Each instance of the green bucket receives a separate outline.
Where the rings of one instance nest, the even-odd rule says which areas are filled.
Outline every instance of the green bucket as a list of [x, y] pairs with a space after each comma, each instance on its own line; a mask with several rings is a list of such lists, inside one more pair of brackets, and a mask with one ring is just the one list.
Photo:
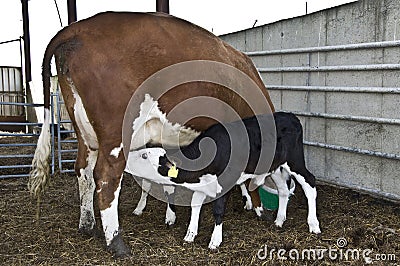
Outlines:
[[[258, 194], [259, 192], [261, 202], [263, 207], [268, 210], [277, 210], [279, 206], [279, 199], [278, 192], [275, 185], [270, 177], [269, 177], [266, 181], [264, 185], [259, 187], [258, 190]], [[291, 195], [294, 192], [295, 188], [295, 183], [292, 179], [291, 182], [290, 188], [289, 190]]]

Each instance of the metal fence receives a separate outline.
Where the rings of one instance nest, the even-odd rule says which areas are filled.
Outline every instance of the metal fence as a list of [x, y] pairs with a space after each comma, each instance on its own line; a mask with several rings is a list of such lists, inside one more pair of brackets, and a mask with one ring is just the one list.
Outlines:
[[[40, 129], [42, 125], [41, 123], [29, 122], [18, 122], [6, 121], [0, 122], [0, 126], [18, 127], [24, 129], [17, 132], [12, 132], [0, 131], [0, 179], [23, 177], [28, 177], [31, 166], [31, 162], [33, 158], [35, 149], [37, 145], [37, 141], [41, 130], [30, 130], [33, 128]], [[38, 107], [42, 107], [44, 104], [17, 103], [9, 102], [0, 102], [0, 106], [15, 106], [25, 108], [23, 109]], [[51, 156], [51, 174], [54, 174], [55, 170], [54, 165], [55, 165], [54, 150], [54, 126], [50, 127], [52, 138], [51, 143], [52, 147]]]
[[[396, 62], [396, 58], [379, 58], [380, 63], [373, 63], [375, 54], [384, 54], [391, 51], [400, 51], [400, 41], [383, 41], [366, 43], [261, 51], [246, 52], [256, 63], [259, 71], [267, 83], [267, 87], [270, 92], [277, 109], [292, 112], [299, 116], [306, 130], [304, 145], [318, 150], [308, 148], [307, 157], [314, 171], [319, 171], [319, 177], [324, 181], [362, 190], [372, 194], [383, 196], [389, 199], [400, 200], [400, 194], [396, 193], [396, 182], [390, 186], [392, 181], [383, 172], [374, 177], [376, 169], [364, 170], [369, 176], [338, 177], [334, 176], [345, 172], [338, 168], [347, 169], [352, 174], [356, 174], [359, 168], [367, 166], [362, 162], [372, 162], [360, 157], [354, 158], [354, 167], [349, 159], [354, 157], [344, 156], [338, 152], [350, 153], [374, 157], [373, 165], [380, 169], [388, 165], [388, 172], [399, 167], [400, 149], [394, 148], [399, 145], [396, 139], [385, 138], [383, 134], [395, 137], [400, 130], [400, 113], [394, 114], [393, 109], [397, 109], [400, 103], [400, 88], [382, 85], [382, 87], [367, 84], [374, 84], [376, 79], [382, 80], [382, 84], [389, 83], [394, 81], [385, 82], [385, 78], [392, 80], [400, 76], [400, 63]], [[370, 140], [364, 135], [357, 136], [358, 140], [353, 138], [351, 134], [343, 135], [341, 139], [333, 136], [344, 132], [351, 133], [353, 127], [360, 125], [366, 129], [359, 132], [366, 132], [369, 127], [375, 127], [373, 135], [382, 135], [381, 146]], [[331, 63], [336, 60], [331, 60], [330, 65], [322, 65], [328, 62], [320, 62], [320, 58], [325, 58], [339, 50], [341, 56], [354, 58], [355, 64], [345, 64], [337, 65]], [[353, 104], [358, 108], [346, 107], [341, 109], [337, 106], [328, 106], [327, 95], [332, 98], [342, 99], [346, 103], [348, 95], [356, 95], [357, 102]], [[382, 105], [380, 114], [362, 106], [367, 104], [370, 99], [377, 99]], [[277, 59], [278, 56], [281, 63], [290, 57], [288, 66], [267, 66], [271, 58]], [[321, 95], [320, 108], [314, 108], [309, 106], [316, 103], [310, 100], [310, 95]], [[341, 157], [343, 161], [333, 160], [339, 163], [335, 165], [328, 158]], [[273, 80], [281, 80], [278, 84], [271, 84], [271, 77], [281, 76]], [[329, 75], [335, 75], [335, 82], [327, 82]], [[331, 150], [333, 153], [322, 152], [317, 149]], [[372, 62], [365, 64], [359, 63], [366, 60]], [[319, 159], [315, 156], [322, 155], [325, 159]], [[301, 94], [305, 98], [294, 98]], [[341, 103], [339, 99], [331, 102]], [[339, 130], [335, 131], [339, 126], [344, 126]], [[339, 58], [335, 61], [341, 63]], [[316, 75], [320, 78], [317, 82]], [[361, 77], [366, 77], [364, 82]], [[321, 166], [325, 169], [321, 171]], [[385, 146], [384, 141], [388, 142]]]
[[[3, 118], [0, 122], [0, 128], [6, 129], [0, 132], [0, 179], [24, 177], [28, 177], [31, 168], [31, 164], [37, 144], [38, 138], [40, 134], [42, 123], [32, 122], [28, 122], [26, 118], [29, 109], [39, 107], [43, 108], [43, 104], [38, 104], [10, 101], [0, 100], [0, 110], [6, 110], [10, 113], [13, 109], [13, 114], [19, 114], [23, 119], [19, 122], [9, 116]], [[63, 173], [69, 173], [74, 172], [73, 168], [77, 151], [77, 142], [71, 122], [65, 108], [62, 96], [58, 89], [53, 93], [51, 93], [51, 124], [50, 128], [51, 134], [51, 175], [56, 172]], [[3, 83], [4, 91], [16, 91], [12, 88], [14, 83], [9, 81], [14, 79], [8, 79], [8, 81]], [[21, 91], [17, 93], [25, 101], [27, 96]], [[9, 77], [18, 75], [6, 75]], [[18, 113], [14, 111], [18, 109]]]
[[76, 146], [77, 142], [71, 121], [66, 111], [62, 95], [58, 89], [55, 95], [56, 109], [57, 125], [57, 151], [58, 165], [58, 169], [60, 173], [69, 173], [74, 172], [73, 167], [75, 161], [77, 150]]
[[[353, 44], [332, 46], [313, 47], [278, 50], [246, 52], [250, 57], [274, 55], [283, 55], [307, 53], [309, 59], [312, 53], [339, 51], [348, 51], [360, 49], [391, 48], [395, 47], [400, 48], [400, 41], [387, 41], [380, 42]], [[326, 66], [311, 65], [310, 60], [305, 62], [306, 66], [292, 67], [259, 67], [258, 70], [261, 73], [272, 73], [276, 72], [280, 73], [291, 72], [315, 72], [344, 71], [383, 71], [400, 70], [400, 64], [375, 64]], [[396, 87], [392, 88], [388, 87], [338, 87], [332, 86], [328, 87], [320, 86], [296, 86], [274, 85], [267, 85], [268, 89], [278, 91], [335, 92], [368, 93], [393, 94], [400, 94], [400, 88]], [[298, 116], [331, 119], [362, 122], [395, 125], [400, 125], [400, 119], [394, 118], [387, 118], [349, 115], [314, 112], [291, 111]], [[305, 141], [304, 144], [306, 145], [329, 149], [349, 152], [391, 159], [400, 160], [400, 154], [395, 154], [358, 148], [311, 141]]]

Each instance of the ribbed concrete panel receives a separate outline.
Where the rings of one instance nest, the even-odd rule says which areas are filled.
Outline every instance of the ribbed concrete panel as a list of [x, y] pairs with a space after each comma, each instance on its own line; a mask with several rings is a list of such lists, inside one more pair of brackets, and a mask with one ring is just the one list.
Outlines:
[[389, 0], [381, 1], [361, 0], [356, 2], [325, 10], [308, 15], [282, 21], [227, 35], [221, 37], [239, 49], [250, 52], [249, 55], [260, 70], [261, 75], [269, 90], [276, 109], [297, 112], [304, 128], [305, 151], [307, 165], [318, 178], [346, 186], [400, 200], [400, 38], [400, 0]]

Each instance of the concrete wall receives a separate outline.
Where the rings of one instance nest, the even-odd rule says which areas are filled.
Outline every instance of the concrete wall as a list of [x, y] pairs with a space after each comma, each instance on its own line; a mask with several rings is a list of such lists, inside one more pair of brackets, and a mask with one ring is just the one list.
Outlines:
[[[278, 53], [266, 55], [250, 56], [258, 68], [310, 67], [393, 64], [394, 70], [350, 71], [263, 71], [261, 75], [267, 87], [282, 86], [306, 86], [302, 89], [270, 88], [270, 95], [277, 110], [349, 115], [355, 116], [400, 119], [400, 91], [392, 93], [376, 92], [372, 93], [354, 92], [345, 92], [347, 87], [371, 88], [400, 87], [400, 46], [383, 48], [357, 49], [323, 52], [308, 52]], [[400, 40], [400, 0], [361, 0], [356, 2], [307, 15], [221, 36], [226, 41], [238, 49], [247, 52], [330, 46]], [[389, 198], [400, 199], [400, 160], [390, 159], [305, 145], [306, 158], [308, 167], [319, 179], [379, 194]], [[360, 122], [346, 120], [299, 116], [303, 124], [305, 141], [331, 144], [400, 155], [400, 124]], [[339, 88], [339, 92], [332, 92], [329, 87]], [[320, 91], [309, 90], [315, 88]]]

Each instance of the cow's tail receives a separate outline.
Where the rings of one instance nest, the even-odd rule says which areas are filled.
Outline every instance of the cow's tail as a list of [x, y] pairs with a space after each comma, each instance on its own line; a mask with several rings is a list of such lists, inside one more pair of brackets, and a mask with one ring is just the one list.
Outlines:
[[71, 37], [64, 29], [57, 34], [50, 42], [46, 49], [45, 54], [43, 59], [42, 70], [43, 91], [44, 97], [44, 121], [38, 141], [37, 146], [32, 163], [32, 169], [30, 173], [28, 184], [28, 188], [33, 196], [39, 199], [45, 190], [49, 182], [50, 172], [50, 166], [49, 159], [51, 151], [51, 146], [50, 141], [51, 137], [50, 132], [50, 122], [51, 118], [50, 105], [50, 96], [51, 60], [57, 48], [61, 45], [68, 42]]
[[29, 177], [28, 188], [32, 195], [37, 198], [43, 193], [48, 183], [50, 174], [50, 167], [49, 158], [51, 150], [50, 139], [50, 116], [51, 114], [49, 109], [45, 108], [44, 122], [41, 131], [38, 141], [37, 146], [32, 163], [32, 169]]

